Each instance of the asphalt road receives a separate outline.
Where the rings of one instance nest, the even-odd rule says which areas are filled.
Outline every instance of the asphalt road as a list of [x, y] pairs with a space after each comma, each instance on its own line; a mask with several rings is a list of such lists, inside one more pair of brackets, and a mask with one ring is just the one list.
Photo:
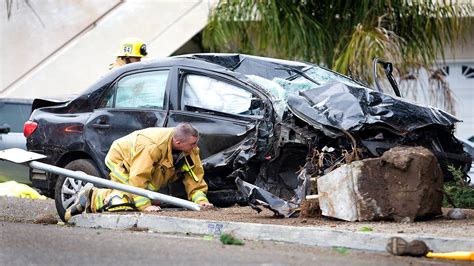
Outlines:
[[384, 253], [367, 252], [334, 248], [328, 249], [263, 241], [245, 241], [245, 245], [241, 246], [224, 245], [217, 239], [210, 239], [202, 236], [168, 235], [145, 231], [115, 230], [81, 228], [58, 224], [37, 224], [31, 223], [38, 214], [51, 213], [54, 209], [54, 203], [51, 199], [46, 201], [5, 198], [0, 197], [0, 265], [80, 265], [129, 265], [133, 264], [142, 265], [160, 264], [165, 265], [188, 265], [192, 264], [207, 265], [409, 265], [439, 265], [456, 264], [449, 261], [433, 260], [424, 258], [394, 257]]
[[[149, 265], [153, 264], [170, 265], [286, 265], [401, 265], [416, 263], [434, 263], [425, 259], [403, 258], [395, 258], [384, 254], [359, 252], [346, 250], [324, 249], [295, 245], [291, 245], [268, 242], [254, 242], [246, 241], [244, 246], [235, 246], [223, 245], [217, 240], [205, 240], [201, 237], [165, 235], [155, 233], [78, 228], [66, 226], [30, 224], [6, 222], [0, 222], [0, 260], [3, 265], [120, 265]], [[443, 264], [439, 262], [434, 264]]]

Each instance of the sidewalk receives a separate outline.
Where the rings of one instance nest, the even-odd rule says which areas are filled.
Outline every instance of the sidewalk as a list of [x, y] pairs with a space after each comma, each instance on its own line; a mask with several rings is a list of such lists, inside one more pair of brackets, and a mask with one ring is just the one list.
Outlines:
[[[223, 233], [231, 233], [240, 238], [250, 240], [266, 240], [300, 244], [323, 247], [342, 247], [372, 251], [385, 251], [385, 246], [391, 236], [399, 236], [408, 240], [419, 239], [425, 241], [431, 249], [437, 252], [468, 251], [474, 251], [474, 217], [464, 220], [455, 221], [439, 219], [432, 221], [405, 224], [386, 222], [355, 223], [343, 222], [325, 218], [297, 218], [283, 219], [273, 218], [264, 212], [257, 214], [252, 212], [249, 207], [234, 207], [215, 211], [192, 212], [188, 211], [164, 211], [157, 214], [145, 214], [141, 213], [125, 214], [83, 214], [72, 218], [69, 223], [81, 227], [98, 228], [144, 230], [155, 232], [177, 234], [208, 235], [219, 235]], [[242, 217], [247, 216], [250, 222], [237, 221], [225, 213], [231, 213], [233, 209], [240, 212], [235, 216]], [[282, 223], [287, 225], [277, 224], [272, 223]]]

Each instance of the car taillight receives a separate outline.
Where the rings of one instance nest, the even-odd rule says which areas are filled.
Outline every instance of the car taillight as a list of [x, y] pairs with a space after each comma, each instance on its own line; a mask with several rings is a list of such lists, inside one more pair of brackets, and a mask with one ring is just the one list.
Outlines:
[[30, 121], [28, 121], [24, 123], [24, 127], [23, 132], [25, 137], [28, 137], [37, 129], [38, 125], [36, 122]]

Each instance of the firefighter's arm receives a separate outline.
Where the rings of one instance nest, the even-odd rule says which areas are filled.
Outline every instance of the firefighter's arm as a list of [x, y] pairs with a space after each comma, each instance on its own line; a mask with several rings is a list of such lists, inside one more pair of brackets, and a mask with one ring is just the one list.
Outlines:
[[187, 194], [189, 200], [202, 205], [210, 204], [206, 196], [207, 190], [208, 192], [208, 187], [204, 179], [204, 172], [201, 161], [199, 157], [199, 151], [197, 149], [190, 154], [192, 162], [188, 162], [187, 159], [184, 165], [183, 164], [184, 177], [183, 181]]
[[[154, 162], [159, 161], [157, 149], [155, 144], [147, 143], [140, 143], [138, 138], [137, 143], [134, 148], [135, 148], [132, 153], [132, 158], [130, 168], [130, 177], [129, 184], [136, 187], [147, 189], [152, 177], [152, 171], [154, 166]], [[150, 199], [142, 196], [133, 195], [133, 200], [136, 207], [141, 211], [143, 211], [152, 205]]]

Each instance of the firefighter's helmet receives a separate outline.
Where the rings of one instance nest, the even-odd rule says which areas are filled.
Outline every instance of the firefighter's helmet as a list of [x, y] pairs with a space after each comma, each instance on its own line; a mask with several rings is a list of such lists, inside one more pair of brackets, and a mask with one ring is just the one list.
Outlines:
[[132, 202], [132, 201], [127, 195], [115, 190], [114, 189], [108, 196], [105, 201], [107, 203], [97, 212], [107, 211], [111, 212], [118, 211], [135, 211], [137, 210], [135, 206]]
[[126, 57], [143, 57], [147, 55], [147, 51], [146, 44], [141, 40], [137, 38], [126, 38], [122, 43], [120, 47], [120, 49], [117, 55], [117, 56]]

